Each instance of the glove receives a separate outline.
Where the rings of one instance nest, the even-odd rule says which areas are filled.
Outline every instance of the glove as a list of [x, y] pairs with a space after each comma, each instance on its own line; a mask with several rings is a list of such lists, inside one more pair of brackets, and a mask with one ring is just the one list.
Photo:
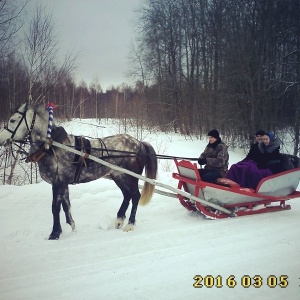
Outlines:
[[205, 165], [206, 163], [206, 158], [199, 158], [198, 161], [199, 165]]

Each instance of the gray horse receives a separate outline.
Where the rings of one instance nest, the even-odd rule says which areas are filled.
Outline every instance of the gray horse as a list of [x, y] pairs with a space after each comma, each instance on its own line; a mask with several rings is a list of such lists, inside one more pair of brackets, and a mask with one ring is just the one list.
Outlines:
[[[89, 139], [65, 133], [64, 128], [51, 124], [52, 130], [49, 149], [45, 143], [49, 122], [49, 111], [41, 105], [36, 106], [25, 103], [12, 115], [0, 135], [0, 145], [6, 146], [13, 142], [21, 143], [29, 141], [30, 145], [30, 152], [26, 161], [37, 162], [42, 179], [52, 185], [53, 201], [52, 200], [53, 229], [48, 239], [58, 239], [62, 231], [59, 217], [61, 204], [65, 213], [66, 221], [75, 231], [75, 223], [70, 212], [69, 184], [89, 182], [105, 176], [113, 180], [123, 193], [123, 201], [118, 212], [115, 224], [116, 228], [121, 228], [126, 218], [125, 214], [131, 199], [132, 207], [128, 222], [123, 231], [131, 231], [134, 227], [137, 208], [138, 204], [145, 205], [150, 202], [155, 186], [145, 181], [141, 194], [138, 187], [138, 179], [130, 175], [115, 170], [91, 160], [87, 156], [92, 155], [112, 164], [141, 175], [145, 167], [145, 176], [156, 180], [157, 172], [157, 159], [155, 151], [149, 143], [140, 141], [126, 134], [119, 134], [101, 139]], [[62, 144], [72, 147], [79, 151], [85, 153], [85, 158], [51, 145], [51, 139]]]

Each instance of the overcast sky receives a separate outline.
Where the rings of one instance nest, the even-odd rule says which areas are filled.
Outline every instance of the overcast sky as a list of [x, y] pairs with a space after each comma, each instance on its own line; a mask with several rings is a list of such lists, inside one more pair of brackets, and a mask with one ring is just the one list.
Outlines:
[[92, 80], [97, 79], [104, 91], [112, 85], [116, 86], [124, 83], [129, 83], [125, 75], [129, 68], [128, 58], [130, 45], [134, 37], [134, 30], [132, 26], [133, 20], [137, 18], [135, 12], [140, 6], [143, 0], [39, 0], [31, 0], [30, 9], [34, 11], [36, 7], [37, 3], [41, 3], [47, 10], [52, 15], [60, 47], [61, 47], [63, 52], [67, 52], [79, 53], [77, 60], [77, 67], [75, 79], [78, 81], [83, 80], [89, 84]]

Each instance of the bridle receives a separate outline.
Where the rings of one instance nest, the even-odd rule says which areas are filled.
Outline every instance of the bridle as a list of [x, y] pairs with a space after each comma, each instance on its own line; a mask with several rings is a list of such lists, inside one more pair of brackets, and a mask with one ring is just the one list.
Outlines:
[[[15, 112], [21, 115], [21, 118], [19, 122], [14, 130], [10, 130], [8, 127], [8, 125], [4, 126], [4, 129], [11, 133], [10, 141], [11, 139], [11, 141], [23, 143], [24, 142], [29, 138], [30, 138], [35, 122], [36, 116], [36, 111], [34, 111], [33, 117], [31, 123], [31, 124], [29, 127], [26, 117], [27, 109], [23, 112], [22, 112], [18, 110]], [[14, 140], [14, 136], [16, 135], [18, 129], [23, 121], [24, 120], [28, 131], [26, 135], [25, 136], [23, 141]]]

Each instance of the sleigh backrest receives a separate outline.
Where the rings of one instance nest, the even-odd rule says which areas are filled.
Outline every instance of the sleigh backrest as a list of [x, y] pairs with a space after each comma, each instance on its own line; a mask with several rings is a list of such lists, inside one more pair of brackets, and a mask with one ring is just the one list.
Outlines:
[[268, 195], [277, 196], [286, 196], [291, 194], [296, 191], [300, 181], [300, 168], [296, 168], [291, 170], [280, 173], [266, 177], [265, 178], [261, 180], [256, 189], [256, 193], [264, 194]]
[[297, 156], [289, 154], [282, 154], [284, 153], [280, 154], [281, 157], [282, 171], [287, 171], [295, 168], [299, 168], [300, 166], [300, 158], [297, 157]]
[[189, 161], [183, 160], [179, 161], [175, 160], [175, 163], [177, 167], [178, 173], [180, 176], [188, 179], [190, 180], [183, 180], [188, 191], [191, 195], [196, 195], [195, 190], [196, 188], [200, 188], [196, 186], [196, 182], [202, 181], [197, 167], [197, 165], [195, 162], [194, 164]]

